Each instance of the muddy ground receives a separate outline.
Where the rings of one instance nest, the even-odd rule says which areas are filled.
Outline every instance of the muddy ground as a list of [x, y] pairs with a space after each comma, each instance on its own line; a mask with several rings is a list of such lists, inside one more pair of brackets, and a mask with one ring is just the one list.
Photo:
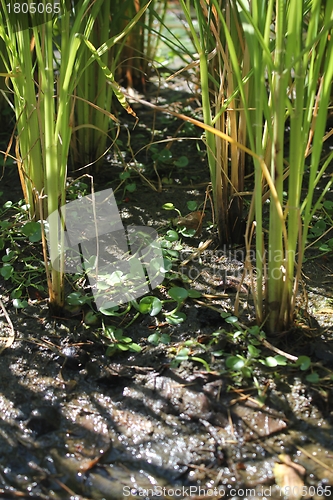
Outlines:
[[[32, 288], [27, 290], [28, 307], [15, 309], [9, 295], [13, 284], [1, 279], [2, 309], [0, 313], [3, 344], [14, 335], [12, 344], [1, 352], [0, 365], [0, 498], [59, 499], [158, 499], [283, 498], [283, 493], [276, 483], [276, 465], [281, 454], [289, 455], [293, 463], [305, 468], [291, 484], [302, 498], [331, 498], [333, 486], [333, 394], [332, 367], [333, 357], [332, 314], [333, 270], [332, 253], [318, 257], [315, 251], [309, 252], [303, 275], [303, 288], [298, 311], [300, 327], [277, 339], [269, 339], [272, 347], [259, 345], [264, 356], [275, 355], [274, 346], [292, 356], [311, 356], [312, 367], [320, 373], [320, 381], [310, 384], [300, 368], [293, 366], [270, 368], [255, 363], [253, 377], [239, 381], [226, 368], [226, 357], [246, 350], [246, 344], [233, 339], [234, 328], [221, 316], [221, 312], [232, 312], [238, 283], [243, 269], [242, 246], [227, 250], [217, 247], [215, 231], [210, 227], [210, 200], [201, 236], [184, 239], [174, 271], [197, 250], [201, 242], [211, 241], [198, 258], [189, 261], [181, 271], [193, 280], [182, 282], [180, 274], [173, 284], [200, 290], [201, 299], [188, 299], [182, 309], [187, 319], [179, 325], [169, 325], [161, 313], [157, 318], [142, 314], [131, 324], [135, 310], [120, 318], [104, 318], [106, 324], [119, 327], [142, 348], [141, 352], [117, 351], [112, 357], [106, 354], [109, 343], [102, 333], [101, 317], [93, 327], [85, 324], [86, 307], [68, 311], [60, 317], [50, 314], [46, 297]], [[198, 130], [187, 131], [174, 119], [138, 109], [139, 125], [131, 133], [131, 145], [140, 168], [131, 172], [130, 182], [136, 182], [136, 191], [128, 191], [118, 178], [125, 166], [112, 151], [107, 162], [95, 176], [96, 190], [110, 187], [114, 189], [124, 224], [149, 225], [162, 232], [173, 226], [170, 220], [178, 214], [162, 210], [162, 204], [171, 202], [184, 214], [189, 213], [185, 202], [195, 200], [202, 206], [209, 178]], [[152, 129], [155, 140], [182, 135], [194, 139], [172, 142], [173, 159], [186, 154], [191, 162], [180, 171], [175, 165], [154, 164], [148, 149], [142, 147], [152, 141]], [[8, 200], [17, 201], [21, 196], [15, 166], [7, 170], [2, 181], [2, 203]], [[247, 286], [242, 290], [239, 317], [242, 325], [253, 322], [253, 307]], [[175, 107], [195, 106], [194, 93], [173, 88], [172, 99]], [[192, 341], [195, 357], [203, 359], [207, 365], [188, 357], [175, 364], [175, 356]], [[155, 332], [168, 336], [168, 342], [155, 345], [147, 339]], [[143, 175], [158, 189], [157, 169], [164, 186], [160, 193], [143, 180]], [[123, 147], [124, 162], [133, 165], [133, 153]], [[40, 249], [29, 246], [24, 252], [34, 251], [42, 261]], [[209, 343], [216, 332], [216, 342], [212, 348]], [[265, 403], [258, 402], [258, 387]], [[163, 288], [155, 292], [160, 298], [165, 292]], [[287, 474], [296, 466], [287, 466]]]

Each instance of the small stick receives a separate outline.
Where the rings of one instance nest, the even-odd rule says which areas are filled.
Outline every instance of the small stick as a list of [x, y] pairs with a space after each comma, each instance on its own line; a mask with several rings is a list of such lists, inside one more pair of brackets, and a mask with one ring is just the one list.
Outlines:
[[[3, 303], [0, 297], [0, 305], [7, 321], [11, 331], [9, 336], [4, 346], [0, 347], [0, 356], [4, 350], [12, 345], [15, 339], [15, 331], [11, 320]], [[5, 337], [0, 337], [1, 340], [5, 340], [7, 338]]]

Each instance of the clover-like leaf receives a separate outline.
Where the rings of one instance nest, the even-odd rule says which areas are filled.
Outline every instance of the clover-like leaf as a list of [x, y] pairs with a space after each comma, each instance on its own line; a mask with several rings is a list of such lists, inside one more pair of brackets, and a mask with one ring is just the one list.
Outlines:
[[179, 239], [178, 233], [174, 230], [168, 230], [165, 236], [165, 240], [166, 239], [171, 242], [176, 241]]
[[168, 292], [169, 296], [173, 299], [178, 302], [183, 302], [189, 295], [188, 291], [184, 288], [180, 287], [172, 287]]
[[157, 298], [153, 296], [146, 296], [140, 300], [139, 307], [139, 311], [143, 314], [148, 314], [148, 312], [151, 316], [155, 316], [161, 311], [162, 307], [162, 302]]
[[241, 370], [245, 365], [245, 359], [242, 357], [238, 355], [236, 356], [231, 356], [227, 358], [226, 363], [227, 368], [237, 371]]
[[185, 321], [186, 319], [186, 314], [181, 312], [176, 312], [171, 315], [166, 316], [166, 320], [169, 324], [176, 325], [177, 325]]
[[306, 371], [311, 365], [311, 359], [307, 356], [299, 356], [296, 362], [296, 365], [299, 366], [302, 371]]
[[166, 203], [162, 205], [162, 208], [166, 210], [174, 210], [175, 208], [174, 204], [169, 202], [170, 203]]
[[73, 306], [82, 305], [86, 303], [87, 301], [86, 297], [80, 292], [72, 292], [72, 293], [68, 295], [67, 300], [68, 305]]
[[312, 372], [314, 373], [311, 373], [306, 376], [306, 380], [311, 383], [318, 383], [320, 380], [319, 374], [316, 372]]
[[104, 315], [108, 316], [112, 316], [117, 315], [117, 310], [118, 312], [119, 308], [118, 306], [113, 306], [115, 307], [105, 308], [103, 307], [99, 308], [99, 311]]
[[255, 347], [255, 346], [251, 344], [251, 345], [248, 346], [248, 352], [249, 352], [251, 356], [256, 357], [258, 357], [259, 356], [261, 351]]
[[181, 168], [187, 166], [189, 162], [188, 158], [185, 156], [180, 156], [175, 162], [174, 160], [174, 165]]
[[192, 200], [193, 201], [188, 201], [187, 203], [187, 207], [189, 211], [193, 212], [197, 210], [198, 209], [198, 205], [196, 201]]
[[6, 280], [7, 280], [12, 276], [14, 272], [14, 267], [9, 264], [4, 264], [0, 271], [1, 276]]
[[22, 309], [28, 306], [28, 302], [26, 300], [22, 300], [17, 298], [13, 300], [13, 304], [14, 308], [18, 309]]

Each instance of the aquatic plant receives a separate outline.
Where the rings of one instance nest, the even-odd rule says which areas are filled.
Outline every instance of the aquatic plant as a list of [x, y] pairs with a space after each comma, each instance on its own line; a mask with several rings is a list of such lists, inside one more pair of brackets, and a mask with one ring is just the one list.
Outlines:
[[[197, 34], [191, 17], [190, 2], [180, 1], [199, 55], [202, 99], [208, 159], [213, 190], [217, 226], [221, 241], [227, 240], [230, 228], [235, 228], [241, 216], [240, 196], [244, 185], [244, 151], [252, 156], [254, 168], [254, 189], [246, 233], [247, 267], [250, 275], [258, 325], [266, 322], [266, 329], [271, 333], [289, 328], [293, 321], [302, 263], [310, 222], [315, 211], [331, 184], [331, 179], [317, 201], [313, 203], [314, 191], [333, 157], [332, 152], [321, 165], [322, 143], [329, 136], [325, 134], [327, 112], [330, 102], [333, 71], [333, 41], [332, 37], [333, 13], [330, 5], [320, 0], [310, 2], [283, 0], [271, 0], [265, 3], [257, 1], [229, 0], [222, 4], [217, 0], [208, 3], [194, 2], [199, 29]], [[263, 236], [264, 227], [263, 214], [265, 202], [269, 203], [268, 239]], [[251, 259], [251, 247], [254, 234], [256, 247], [254, 268]], [[305, 199], [301, 199], [301, 188], [306, 190]], [[231, 151], [225, 154], [228, 143]], [[229, 153], [232, 159], [229, 168]], [[284, 201], [284, 190], [288, 194]], [[233, 223], [230, 227], [231, 214]]]
[[[0, 25], [0, 38], [5, 43], [0, 46], [0, 55], [6, 70], [3, 74], [13, 95], [17, 134], [16, 157], [23, 193], [32, 219], [44, 221], [66, 203], [66, 189], [67, 167], [72, 129], [73, 97], [77, 83], [92, 62], [97, 60], [103, 74], [108, 81], [113, 92], [129, 112], [130, 110], [120, 89], [116, 83], [112, 71], [104, 64], [103, 55], [129, 32], [149, 5], [149, 0], [144, 6], [117, 35], [105, 40], [96, 48], [89, 40], [96, 21], [104, 3], [102, 0], [92, 3], [88, 0], [79, 0], [72, 9], [64, 0], [56, 4], [58, 8], [50, 13], [46, 11], [39, 15], [38, 20], [31, 14], [14, 17], [4, 0], [1, 0]], [[64, 251], [64, 221], [60, 221], [59, 217], [51, 217], [48, 222], [49, 257], [44, 236], [43, 244], [50, 302], [51, 307], [55, 309], [63, 307], [64, 301]], [[103, 114], [112, 119], [111, 113], [104, 109]], [[90, 58], [85, 58], [87, 47], [90, 52]]]

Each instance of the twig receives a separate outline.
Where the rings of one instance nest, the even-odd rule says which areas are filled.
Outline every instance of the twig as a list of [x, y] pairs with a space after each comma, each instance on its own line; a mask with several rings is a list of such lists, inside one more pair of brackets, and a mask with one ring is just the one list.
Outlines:
[[307, 456], [309, 458], [325, 469], [332, 473], [333, 468], [329, 466], [323, 462], [319, 459], [315, 457], [310, 453], [308, 452], [303, 448], [299, 446], [297, 446], [297, 449]]
[[265, 347], [269, 349], [278, 354], [283, 356], [291, 361], [296, 362], [298, 359], [298, 357], [291, 354], [285, 352], [274, 346], [265, 339], [262, 339], [261, 341]]
[[11, 320], [3, 303], [1, 299], [0, 300], [0, 305], [1, 307], [8, 324], [10, 328], [10, 334], [8, 338], [6, 337], [0, 337], [0, 340], [4, 340], [7, 339], [5, 345], [1, 347], [0, 348], [0, 355], [1, 355], [3, 351], [7, 348], [11, 347], [15, 339], [15, 331]]
[[212, 242], [213, 241], [212, 239], [208, 239], [201, 245], [199, 247], [189, 258], [181, 262], [179, 266], [180, 267], [186, 266], [187, 264], [198, 257], [204, 251], [205, 251]]

